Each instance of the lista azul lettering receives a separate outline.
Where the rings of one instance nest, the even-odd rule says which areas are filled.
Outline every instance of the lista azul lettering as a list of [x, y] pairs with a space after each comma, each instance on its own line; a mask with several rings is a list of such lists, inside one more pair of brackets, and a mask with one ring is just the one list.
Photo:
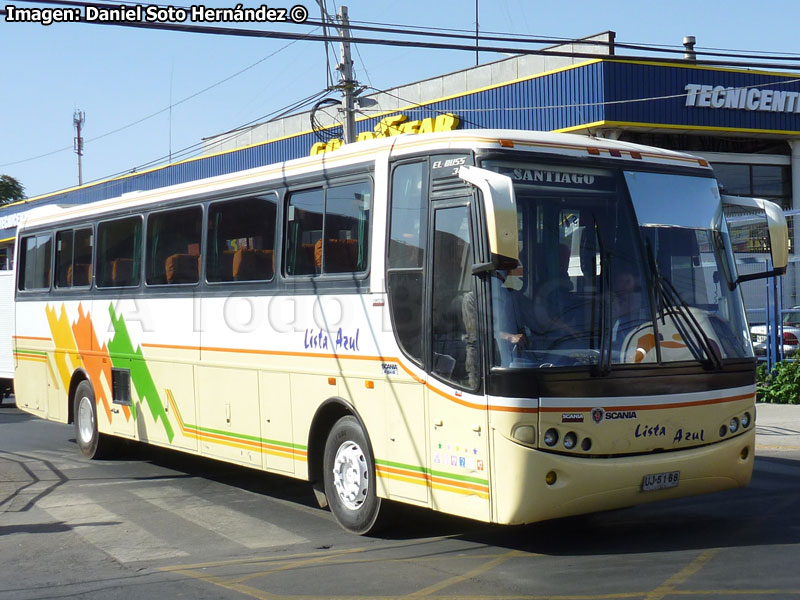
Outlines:
[[360, 351], [359, 341], [360, 329], [355, 329], [355, 334], [346, 333], [340, 327], [334, 337], [325, 331], [311, 328], [305, 330], [304, 339], [304, 349], [325, 350], [338, 351], [343, 350], [356, 352]]
[[635, 431], [635, 438], [652, 437], [662, 437], [666, 436], [666, 427], [659, 424], [653, 425], [647, 425], [637, 424]]
[[592, 185], [595, 181], [595, 175], [568, 172], [537, 170], [516, 168], [512, 170], [512, 175], [515, 180], [522, 181], [529, 181], [535, 183], [550, 183], [580, 185]]
[[704, 441], [704, 430], [696, 431], [685, 431], [680, 427], [676, 432], [673, 438], [673, 444], [684, 442], [699, 441]]

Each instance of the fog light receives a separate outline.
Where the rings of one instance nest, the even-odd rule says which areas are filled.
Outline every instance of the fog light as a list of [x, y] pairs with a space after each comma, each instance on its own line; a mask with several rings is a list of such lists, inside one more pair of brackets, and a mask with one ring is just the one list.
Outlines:
[[583, 450], [588, 452], [591, 448], [592, 446], [592, 442], [590, 438], [584, 438], [581, 443], [581, 446]]
[[565, 448], [568, 450], [572, 450], [577, 444], [577, 437], [574, 432], [570, 432], [565, 435], [563, 443]]
[[723, 424], [720, 428], [719, 435], [720, 433], [720, 437], [724, 437], [726, 434], [729, 428], [724, 425]]
[[729, 429], [732, 434], [736, 433], [739, 429], [739, 419], [735, 417], [733, 418], [732, 418], [729, 425]]
[[556, 445], [559, 439], [559, 435], [556, 429], [551, 428], [546, 431], [544, 435], [544, 440], [546, 445], [551, 447]]
[[742, 416], [741, 421], [742, 428], [746, 428], [750, 425], [751, 421], [751, 416], [749, 412], [747, 412]]
[[747, 446], [742, 449], [740, 453], [740, 457], [742, 460], [746, 460], [748, 458], [749, 454], [749, 446], [748, 448]]
[[555, 484], [557, 480], [557, 476], [555, 472], [551, 471], [546, 474], [545, 480], [546, 484], [551, 486]]
[[516, 440], [522, 443], [529, 444], [535, 443], [536, 439], [535, 434], [535, 430], [533, 426], [523, 425], [515, 428], [511, 436]]

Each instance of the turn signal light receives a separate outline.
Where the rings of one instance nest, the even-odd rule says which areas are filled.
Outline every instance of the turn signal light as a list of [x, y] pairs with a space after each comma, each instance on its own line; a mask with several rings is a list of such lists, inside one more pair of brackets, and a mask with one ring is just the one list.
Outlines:
[[536, 439], [535, 430], [533, 426], [526, 425], [522, 425], [515, 428], [512, 433], [512, 437], [516, 440], [522, 443], [527, 444], [531, 444], [535, 443]]

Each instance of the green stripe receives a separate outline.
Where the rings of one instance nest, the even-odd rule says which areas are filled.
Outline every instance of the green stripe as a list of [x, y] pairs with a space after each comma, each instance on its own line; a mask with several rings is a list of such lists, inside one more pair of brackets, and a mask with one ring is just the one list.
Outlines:
[[265, 439], [260, 437], [203, 427], [185, 423], [184, 426], [188, 429], [193, 429], [198, 432], [214, 434], [236, 439], [245, 440], [260, 443], [270, 444], [303, 451], [307, 450], [307, 446], [298, 444], [294, 444], [282, 441]]
[[461, 481], [486, 485], [488, 485], [488, 480], [470, 476], [456, 474], [433, 470], [422, 467], [384, 460], [376, 459], [376, 464], [384, 466], [388, 466], [412, 471], [424, 474]]
[[171, 443], [174, 437], [174, 432], [171, 424], [168, 419], [164, 406], [145, 360], [140, 345], [135, 352], [122, 314], [117, 317], [112, 302], [108, 307], [115, 333], [114, 338], [108, 342], [108, 349], [113, 367], [129, 368], [131, 380], [141, 401], [143, 400], [149, 408], [156, 422], [161, 421], [164, 428], [169, 442]]
[[13, 349], [13, 354], [27, 354], [38, 355], [46, 357], [49, 355], [46, 351], [24, 350], [16, 349], [14, 351]]

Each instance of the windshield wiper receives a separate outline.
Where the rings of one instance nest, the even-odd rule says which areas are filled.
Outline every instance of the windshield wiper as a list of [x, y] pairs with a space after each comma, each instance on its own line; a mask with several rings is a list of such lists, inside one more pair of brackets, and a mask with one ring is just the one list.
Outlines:
[[[675, 309], [685, 322], [688, 330], [699, 347], [706, 355], [713, 368], [720, 371], [723, 367], [723, 363], [711, 340], [705, 332], [689, 307], [671, 281], [656, 271], [656, 276], [658, 284], [658, 290], [663, 298], [671, 307]], [[662, 322], [666, 312], [662, 303]], [[673, 322], [682, 329], [678, 324], [677, 319], [673, 318]], [[686, 337], [683, 330], [681, 336]]]

